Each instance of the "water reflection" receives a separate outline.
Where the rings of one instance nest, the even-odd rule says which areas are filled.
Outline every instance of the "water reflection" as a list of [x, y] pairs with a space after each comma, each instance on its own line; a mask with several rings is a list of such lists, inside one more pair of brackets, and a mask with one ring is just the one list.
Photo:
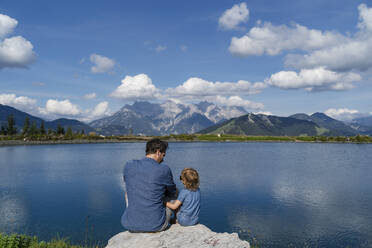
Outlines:
[[[372, 174], [370, 163], [372, 159], [371, 145], [266, 143], [171, 143], [165, 162], [171, 167], [178, 186], [183, 187], [177, 178], [184, 167], [195, 167], [199, 172], [201, 180], [202, 201], [201, 222], [217, 232], [238, 232], [241, 238], [259, 243], [260, 247], [315, 246], [320, 247], [343, 246], [371, 247], [372, 239], [370, 232], [372, 228], [372, 189], [370, 185]], [[126, 161], [144, 156], [145, 143], [123, 144], [68, 145], [0, 147], [0, 232], [14, 232], [29, 233], [47, 239], [60, 235], [69, 237], [74, 241], [84, 243], [87, 233], [97, 241], [106, 242], [109, 237], [123, 230], [120, 224], [120, 217], [124, 209], [122, 170]]]
[[15, 195], [9, 195], [9, 191], [7, 195], [0, 196], [0, 230], [8, 230], [11, 232], [18, 230], [26, 225], [28, 217], [27, 209], [24, 202], [20, 199], [13, 196]]

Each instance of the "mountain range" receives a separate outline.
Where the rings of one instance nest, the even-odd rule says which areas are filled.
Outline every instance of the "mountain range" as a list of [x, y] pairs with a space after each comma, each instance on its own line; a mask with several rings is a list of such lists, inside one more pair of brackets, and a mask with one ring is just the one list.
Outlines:
[[243, 107], [221, 107], [208, 102], [201, 102], [197, 104], [183, 104], [172, 101], [167, 101], [161, 104], [145, 102], [136, 102], [132, 105], [126, 105], [111, 116], [91, 122], [90, 125], [100, 133], [107, 135], [121, 135], [125, 134], [148, 135], [160, 135], [188, 133], [194, 133], [200, 130], [229, 119], [238, 116], [248, 113]]
[[353, 136], [358, 134], [359, 132], [351, 127], [340, 121], [334, 119], [322, 113], [315, 113], [311, 115], [303, 114], [297, 114], [287, 117], [280, 117], [271, 115], [255, 114], [249, 113], [249, 114], [234, 118], [224, 122], [200, 131], [200, 133], [207, 134], [226, 134], [247, 135], [280, 136], [314, 136], [318, 135], [331, 136]]
[[341, 121], [334, 119], [328, 116], [323, 113], [315, 113], [311, 115], [302, 114], [298, 114], [292, 115], [289, 117], [301, 120], [305, 120], [310, 121], [316, 124], [320, 127], [323, 128], [322, 133], [323, 131], [322, 135], [331, 136], [350, 136], [357, 135], [359, 132], [355, 129], [349, 126]]
[[353, 119], [349, 124], [348, 122], [349, 126], [350, 126], [356, 130], [361, 133], [364, 133], [372, 135], [372, 116], [367, 116], [369, 117], [362, 117]]
[[46, 130], [51, 129], [56, 130], [58, 125], [62, 126], [66, 131], [70, 126], [73, 132], [81, 132], [83, 129], [86, 134], [92, 131], [96, 131], [93, 128], [86, 124], [77, 120], [71, 119], [62, 118], [51, 121], [46, 121], [41, 118], [32, 115], [9, 106], [0, 104], [0, 126], [7, 126], [8, 120], [8, 116], [13, 115], [15, 122], [15, 126], [18, 131], [22, 130], [24, 123], [26, 117], [28, 117], [31, 123], [35, 122], [37, 127], [40, 127], [42, 121], [44, 121], [44, 125]]
[[[288, 136], [298, 136], [305, 135], [312, 136], [316, 135], [335, 136], [353, 136], [359, 134], [365, 134], [372, 135], [372, 117], [358, 118], [349, 123], [345, 123], [334, 119], [322, 113], [316, 113], [309, 115], [301, 113], [292, 115], [288, 117], [282, 117], [270, 115], [248, 113], [244, 108], [235, 106], [223, 107], [207, 102], [202, 102], [195, 104], [184, 104], [173, 101], [167, 101], [163, 103], [151, 103], [144, 101], [139, 101], [131, 105], [127, 104], [114, 114], [110, 116], [93, 121], [88, 124], [72, 119], [59, 119], [52, 121], [45, 121], [45, 128], [56, 129], [58, 124], [66, 128], [71, 127], [74, 132], [83, 130], [87, 133], [93, 131], [105, 135], [149, 135], [153, 136], [162, 135], [188, 133], [195, 133], [216, 134], [221, 133], [230, 134], [253, 135]], [[12, 107], [0, 104], [0, 125], [7, 126], [7, 118], [11, 113], [15, 118], [18, 131], [22, 129], [26, 115], [30, 120], [31, 124], [34, 120], [39, 127], [42, 119], [16, 109]]]

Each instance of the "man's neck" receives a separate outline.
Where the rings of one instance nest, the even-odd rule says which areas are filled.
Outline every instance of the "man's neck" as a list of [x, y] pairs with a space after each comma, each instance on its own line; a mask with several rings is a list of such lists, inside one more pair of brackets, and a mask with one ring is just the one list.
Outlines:
[[154, 160], [158, 163], [157, 159], [157, 155], [155, 154], [147, 154], [146, 157], [149, 158], [153, 159]]

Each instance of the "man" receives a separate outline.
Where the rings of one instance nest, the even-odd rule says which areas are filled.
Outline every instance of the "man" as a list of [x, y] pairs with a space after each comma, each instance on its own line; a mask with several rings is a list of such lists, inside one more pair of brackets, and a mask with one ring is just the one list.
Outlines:
[[176, 197], [177, 191], [170, 168], [167, 165], [161, 164], [166, 154], [168, 143], [159, 139], [152, 139], [146, 143], [146, 157], [140, 160], [134, 160], [127, 162], [124, 168], [124, 181], [126, 188], [126, 197], [127, 207], [122, 217], [121, 221], [123, 226], [132, 232], [157, 232], [166, 230], [169, 225], [171, 214], [171, 210], [165, 207], [163, 198], [168, 197], [172, 198]]

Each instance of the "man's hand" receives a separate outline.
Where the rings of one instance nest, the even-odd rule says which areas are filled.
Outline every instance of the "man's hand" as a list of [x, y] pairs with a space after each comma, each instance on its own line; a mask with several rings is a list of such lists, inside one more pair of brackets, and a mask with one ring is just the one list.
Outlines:
[[179, 208], [182, 204], [182, 202], [178, 200], [176, 200], [172, 202], [166, 202], [166, 207], [171, 208], [169, 209], [175, 210]]

